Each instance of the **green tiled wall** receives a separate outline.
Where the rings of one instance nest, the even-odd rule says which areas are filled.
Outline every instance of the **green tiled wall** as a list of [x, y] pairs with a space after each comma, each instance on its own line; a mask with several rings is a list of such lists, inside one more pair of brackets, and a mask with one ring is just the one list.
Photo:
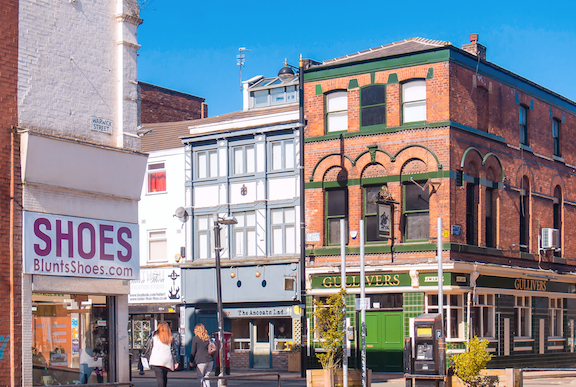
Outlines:
[[424, 313], [424, 292], [416, 292], [414, 293], [404, 293], [403, 296], [404, 327], [404, 337], [410, 336], [409, 329], [409, 319], [416, 317], [423, 313]]

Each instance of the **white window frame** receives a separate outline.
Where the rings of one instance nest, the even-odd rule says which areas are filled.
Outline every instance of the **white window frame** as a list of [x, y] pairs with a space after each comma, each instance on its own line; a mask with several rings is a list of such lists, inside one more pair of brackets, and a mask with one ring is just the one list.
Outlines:
[[[272, 255], [276, 255], [297, 254], [297, 243], [296, 239], [297, 235], [296, 224], [296, 210], [293, 206], [286, 208], [274, 208], [270, 210], [271, 236], [270, 235], [271, 246], [270, 251]], [[292, 222], [287, 222], [286, 220], [288, 211], [292, 212]], [[281, 217], [280, 222], [275, 222], [275, 219], [279, 219], [274, 215], [277, 214]], [[277, 233], [279, 233], [279, 243], [277, 243]]]
[[[213, 179], [218, 177], [218, 149], [208, 149], [207, 150], [197, 151], [195, 152], [196, 168], [196, 177], [198, 180], [207, 179]], [[205, 164], [201, 165], [200, 157], [205, 157]]]
[[[147, 234], [148, 240], [148, 263], [152, 263], [167, 262], [168, 260], [168, 248], [167, 233], [165, 229], [155, 229], [153, 230], [148, 230]], [[152, 245], [160, 244], [163, 242], [164, 248], [164, 255], [158, 259], [153, 259], [152, 254], [153, 249]], [[155, 248], [158, 249], [158, 247]]]
[[[326, 115], [325, 113], [326, 125], [326, 133], [347, 131], [348, 127], [348, 96], [347, 91], [343, 90], [336, 91], [325, 94]], [[338, 118], [338, 122], [333, 120]], [[335, 124], [339, 122], [339, 125]]]
[[422, 79], [418, 79], [409, 81], [402, 84], [402, 113], [403, 123], [426, 121], [427, 117], [426, 106], [426, 80]]
[[[483, 338], [495, 338], [495, 309], [496, 311], [495, 304], [496, 294], [477, 294], [477, 301], [473, 308], [475, 311], [478, 310], [478, 316], [479, 321], [474, 321], [473, 325], [474, 327], [478, 326], [479, 330], [477, 333], [477, 336]], [[486, 329], [484, 322], [486, 316], [488, 321], [487, 325], [491, 326], [487, 329]], [[485, 333], [485, 329], [490, 331]]]
[[211, 259], [215, 258], [213, 246], [214, 244], [212, 233], [213, 227], [213, 215], [197, 215], [195, 218], [196, 222], [197, 244], [197, 256], [199, 260], [206, 259]]
[[167, 177], [167, 171], [165, 166], [165, 162], [155, 162], [147, 164], [147, 194], [154, 194], [163, 193], [167, 192], [167, 181], [165, 181], [165, 189], [160, 191], [150, 191], [150, 180], [151, 176], [160, 173], [164, 173], [165, 180]]
[[[532, 303], [531, 296], [515, 296], [514, 310], [515, 314], [515, 318], [516, 338], [532, 338]], [[525, 320], [525, 325], [522, 325], [522, 318], [524, 314]]]
[[[257, 216], [256, 211], [247, 211], [243, 212], [237, 212], [233, 214], [238, 223], [233, 226], [234, 243], [233, 252], [235, 258], [249, 258], [256, 257], [258, 253], [257, 232]], [[253, 224], [248, 222], [251, 216], [254, 220]]]
[[550, 337], [563, 337], [563, 298], [549, 298], [549, 320], [550, 326], [549, 331], [550, 333]]
[[[447, 339], [456, 340], [464, 340], [466, 337], [466, 330], [464, 294], [444, 294], [445, 299], [443, 307], [444, 313], [446, 336]], [[436, 296], [438, 299], [438, 293], [427, 294], [425, 301], [426, 313], [438, 313], [438, 304], [432, 304], [432, 297]], [[456, 313], [456, 323], [455, 327], [452, 327], [452, 313]], [[452, 334], [453, 328], [455, 328], [457, 333], [456, 338]], [[454, 299], [457, 302], [454, 304]]]
[[272, 171], [294, 170], [295, 164], [295, 141], [292, 139], [285, 140], [275, 141], [270, 142], [269, 148], [270, 156], [270, 166], [269, 170]]
[[[241, 175], [249, 175], [255, 173], [256, 157], [256, 148], [254, 144], [247, 144], [245, 145], [238, 145], [231, 147], [230, 151], [231, 167], [231, 173], [236, 176]], [[235, 159], [237, 154], [240, 154], [239, 160]], [[251, 150], [253, 156], [247, 157]]]

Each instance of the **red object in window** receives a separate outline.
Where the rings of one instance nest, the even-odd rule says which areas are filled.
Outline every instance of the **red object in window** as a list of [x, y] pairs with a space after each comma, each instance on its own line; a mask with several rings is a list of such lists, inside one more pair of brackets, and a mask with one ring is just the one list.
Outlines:
[[148, 192], [162, 192], [166, 191], [166, 171], [160, 172], [148, 173]]

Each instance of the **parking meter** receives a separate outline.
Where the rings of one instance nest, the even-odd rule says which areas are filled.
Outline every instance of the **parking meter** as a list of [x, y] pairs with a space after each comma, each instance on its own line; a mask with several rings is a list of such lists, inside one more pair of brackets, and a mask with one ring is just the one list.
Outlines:
[[413, 363], [413, 374], [439, 375], [440, 363], [438, 347], [441, 336], [442, 328], [441, 315], [437, 313], [423, 314], [414, 319], [414, 343], [413, 348], [414, 352]]

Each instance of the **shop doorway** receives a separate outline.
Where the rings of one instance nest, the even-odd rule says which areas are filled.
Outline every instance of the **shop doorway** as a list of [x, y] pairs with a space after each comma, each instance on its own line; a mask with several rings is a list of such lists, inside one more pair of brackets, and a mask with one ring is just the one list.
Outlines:
[[251, 328], [252, 332], [251, 339], [253, 342], [252, 348], [253, 368], [271, 368], [270, 337], [271, 323], [269, 319], [256, 319], [251, 321]]
[[366, 338], [367, 367], [373, 371], [378, 372], [403, 372], [403, 311], [375, 311], [373, 312], [366, 312], [366, 325], [367, 329]]

